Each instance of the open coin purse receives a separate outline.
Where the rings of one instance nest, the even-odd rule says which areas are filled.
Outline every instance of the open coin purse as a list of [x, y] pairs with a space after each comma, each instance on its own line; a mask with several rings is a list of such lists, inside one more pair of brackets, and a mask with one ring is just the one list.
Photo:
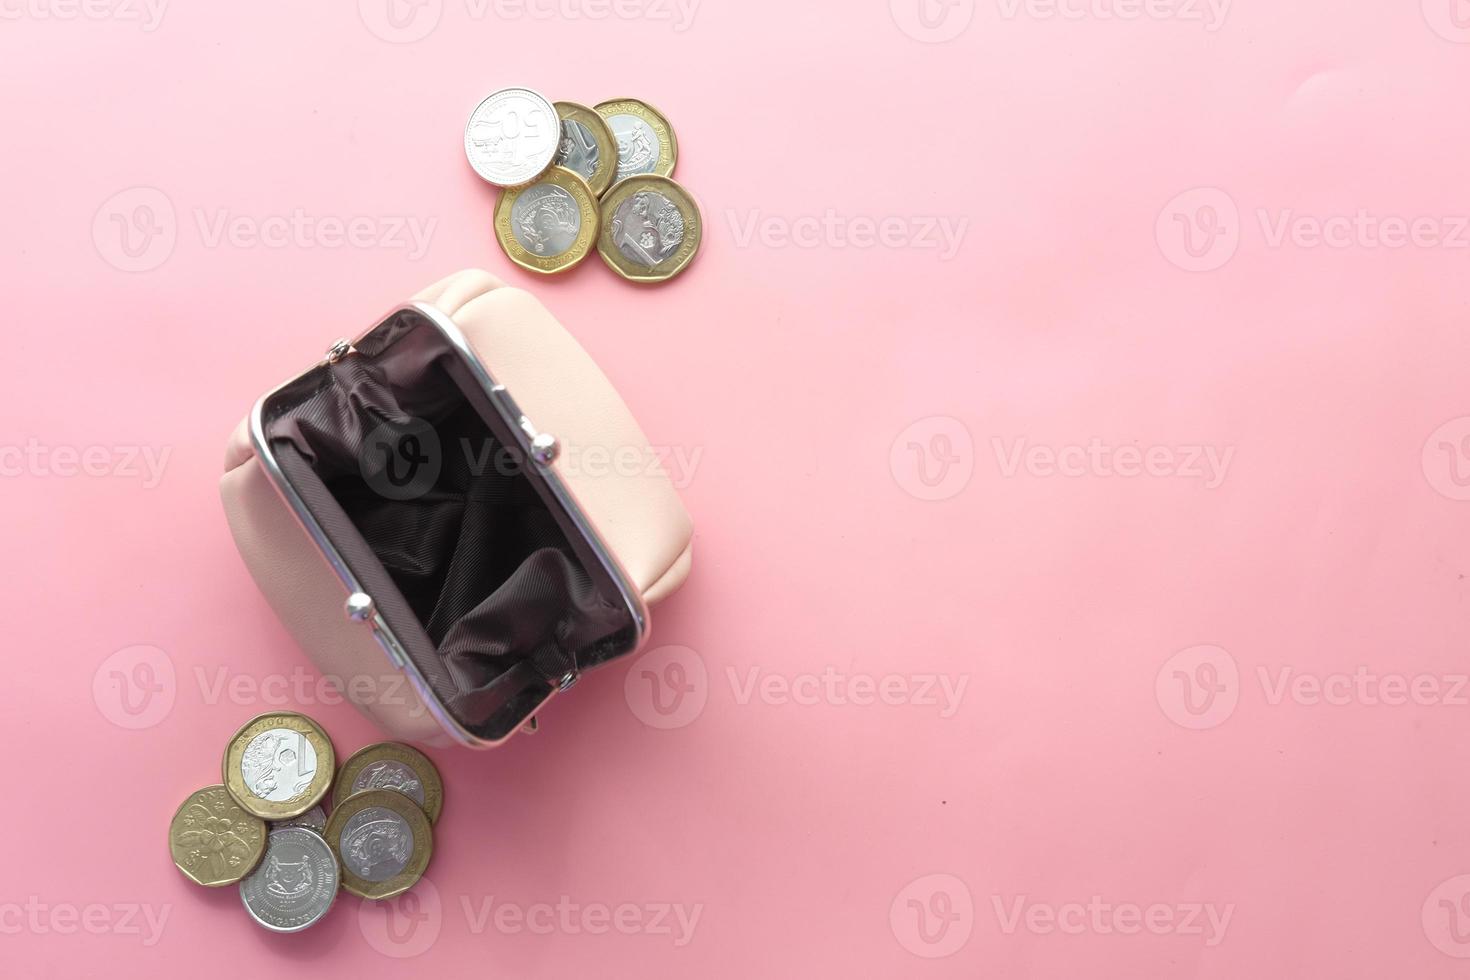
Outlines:
[[[282, 621], [314, 663], [389, 734], [401, 739], [491, 747], [528, 724], [552, 695], [571, 686], [584, 670], [636, 650], [648, 632], [648, 606], [678, 589], [690, 566], [692, 523], [629, 410], [588, 355], [536, 299], [473, 269], [448, 278], [394, 311], [354, 342], [337, 341], [323, 361], [261, 398], [231, 439], [220, 487], [231, 531], [252, 575]], [[637, 452], [644, 462], [636, 466], [590, 465]]]

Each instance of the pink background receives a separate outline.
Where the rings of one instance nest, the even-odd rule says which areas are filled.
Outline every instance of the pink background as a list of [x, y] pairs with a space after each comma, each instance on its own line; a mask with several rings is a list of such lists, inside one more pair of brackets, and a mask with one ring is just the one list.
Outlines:
[[[703, 0], [687, 24], [651, 0], [555, 7], [424, 0], [395, 35], [377, 2], [169, 4], [151, 31], [117, 0], [0, 2], [0, 247], [7, 305], [0, 442], [7, 649], [0, 727], [9, 760], [0, 875], [0, 961], [7, 976], [334, 976], [412, 968], [429, 976], [1450, 977], [1470, 966], [1470, 792], [1466, 788], [1466, 543], [1470, 418], [1464, 98], [1470, 78], [1470, 8], [1465, 3], [1236, 0], [1216, 23], [1203, 3], [1161, 0], [1131, 20], [1104, 3], [935, 2], [925, 29], [912, 0], [804, 3]], [[214, 491], [225, 437], [255, 396], [428, 281], [475, 264], [536, 290], [614, 378], [655, 443], [699, 458], [683, 493], [699, 527], [693, 578], [656, 616], [651, 661], [605, 669], [547, 711], [542, 732], [489, 754], [435, 751], [448, 791], [429, 888], [389, 913], [344, 895], [327, 920], [299, 936], [269, 935], [247, 921], [233, 888], [205, 892], [169, 866], [163, 831], [186, 793], [216, 779], [223, 742], [251, 714], [285, 705], [317, 716], [344, 755], [376, 737], [351, 706], [258, 693], [311, 675], [237, 559]], [[500, 255], [490, 228], [494, 193], [466, 168], [459, 134], [476, 100], [508, 83], [583, 102], [634, 94], [659, 105], [678, 128], [681, 178], [704, 205], [704, 253], [680, 280], [657, 291], [629, 288], [593, 258], [565, 279], [533, 282]], [[210, 233], [222, 219], [247, 230], [298, 211], [313, 221], [367, 219], [358, 245], [295, 231], [275, 245]], [[401, 247], [399, 218], [433, 230], [423, 251]], [[160, 481], [138, 472], [133, 453], [169, 454]], [[934, 218], [960, 230], [956, 250], [932, 247]], [[699, 917], [682, 936], [668, 905]]]

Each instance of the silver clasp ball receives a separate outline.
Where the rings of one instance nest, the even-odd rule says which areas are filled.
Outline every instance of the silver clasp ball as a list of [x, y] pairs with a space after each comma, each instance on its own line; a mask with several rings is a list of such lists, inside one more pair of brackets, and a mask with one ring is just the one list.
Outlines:
[[542, 464], [549, 464], [555, 460], [559, 452], [559, 444], [555, 436], [550, 433], [543, 432], [535, 435], [531, 442], [532, 453], [535, 460]]
[[346, 600], [345, 609], [348, 619], [357, 622], [364, 622], [374, 614], [374, 604], [371, 596], [362, 592], [353, 592]]

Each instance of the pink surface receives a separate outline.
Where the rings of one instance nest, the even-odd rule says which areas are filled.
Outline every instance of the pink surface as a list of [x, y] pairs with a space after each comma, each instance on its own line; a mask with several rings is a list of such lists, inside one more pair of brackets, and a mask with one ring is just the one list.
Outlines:
[[[156, 23], [132, 0], [0, 0], [0, 204], [7, 320], [0, 439], [7, 652], [0, 729], [9, 762], [0, 875], [0, 963], [6, 976], [482, 976], [1451, 977], [1470, 969], [1465, 525], [1470, 487], [1464, 95], [1470, 80], [1470, 10], [1465, 3], [956, 1], [842, 3], [426, 0], [389, 21], [384, 3], [167, 4]], [[427, 281], [475, 264], [534, 288], [604, 365], [656, 443], [685, 454], [684, 495], [699, 527], [692, 581], [656, 615], [651, 660], [605, 669], [548, 710], [542, 733], [490, 754], [436, 751], [448, 789], [429, 886], [389, 911], [347, 897], [310, 933], [274, 937], [247, 921], [233, 889], [195, 889], [168, 863], [164, 826], [184, 795], [217, 777], [223, 740], [252, 713], [283, 705], [317, 716], [345, 754], [375, 737], [353, 709], [325, 698], [235, 556], [214, 491], [225, 436], [255, 396]], [[680, 281], [657, 291], [625, 287], [594, 259], [567, 279], [533, 283], [501, 257], [491, 235], [492, 192], [467, 169], [458, 142], [467, 111], [490, 89], [513, 82], [584, 102], [637, 94], [672, 118], [682, 151], [678, 175], [704, 203], [705, 253]]]

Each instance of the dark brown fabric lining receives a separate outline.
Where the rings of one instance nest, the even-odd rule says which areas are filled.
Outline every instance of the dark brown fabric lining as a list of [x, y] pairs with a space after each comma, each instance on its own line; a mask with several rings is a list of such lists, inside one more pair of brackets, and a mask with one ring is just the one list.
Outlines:
[[435, 653], [414, 658], [442, 702], [470, 730], [503, 727], [532, 709], [566, 673], [632, 649], [637, 631], [621, 599], [592, 577], [551, 509], [525, 474], [516, 448], [497, 439], [460, 382], [457, 356], [430, 327], [407, 332], [374, 358], [354, 354], [322, 369], [297, 402], [268, 420], [267, 435], [283, 469], [350, 563], [406, 645]]

